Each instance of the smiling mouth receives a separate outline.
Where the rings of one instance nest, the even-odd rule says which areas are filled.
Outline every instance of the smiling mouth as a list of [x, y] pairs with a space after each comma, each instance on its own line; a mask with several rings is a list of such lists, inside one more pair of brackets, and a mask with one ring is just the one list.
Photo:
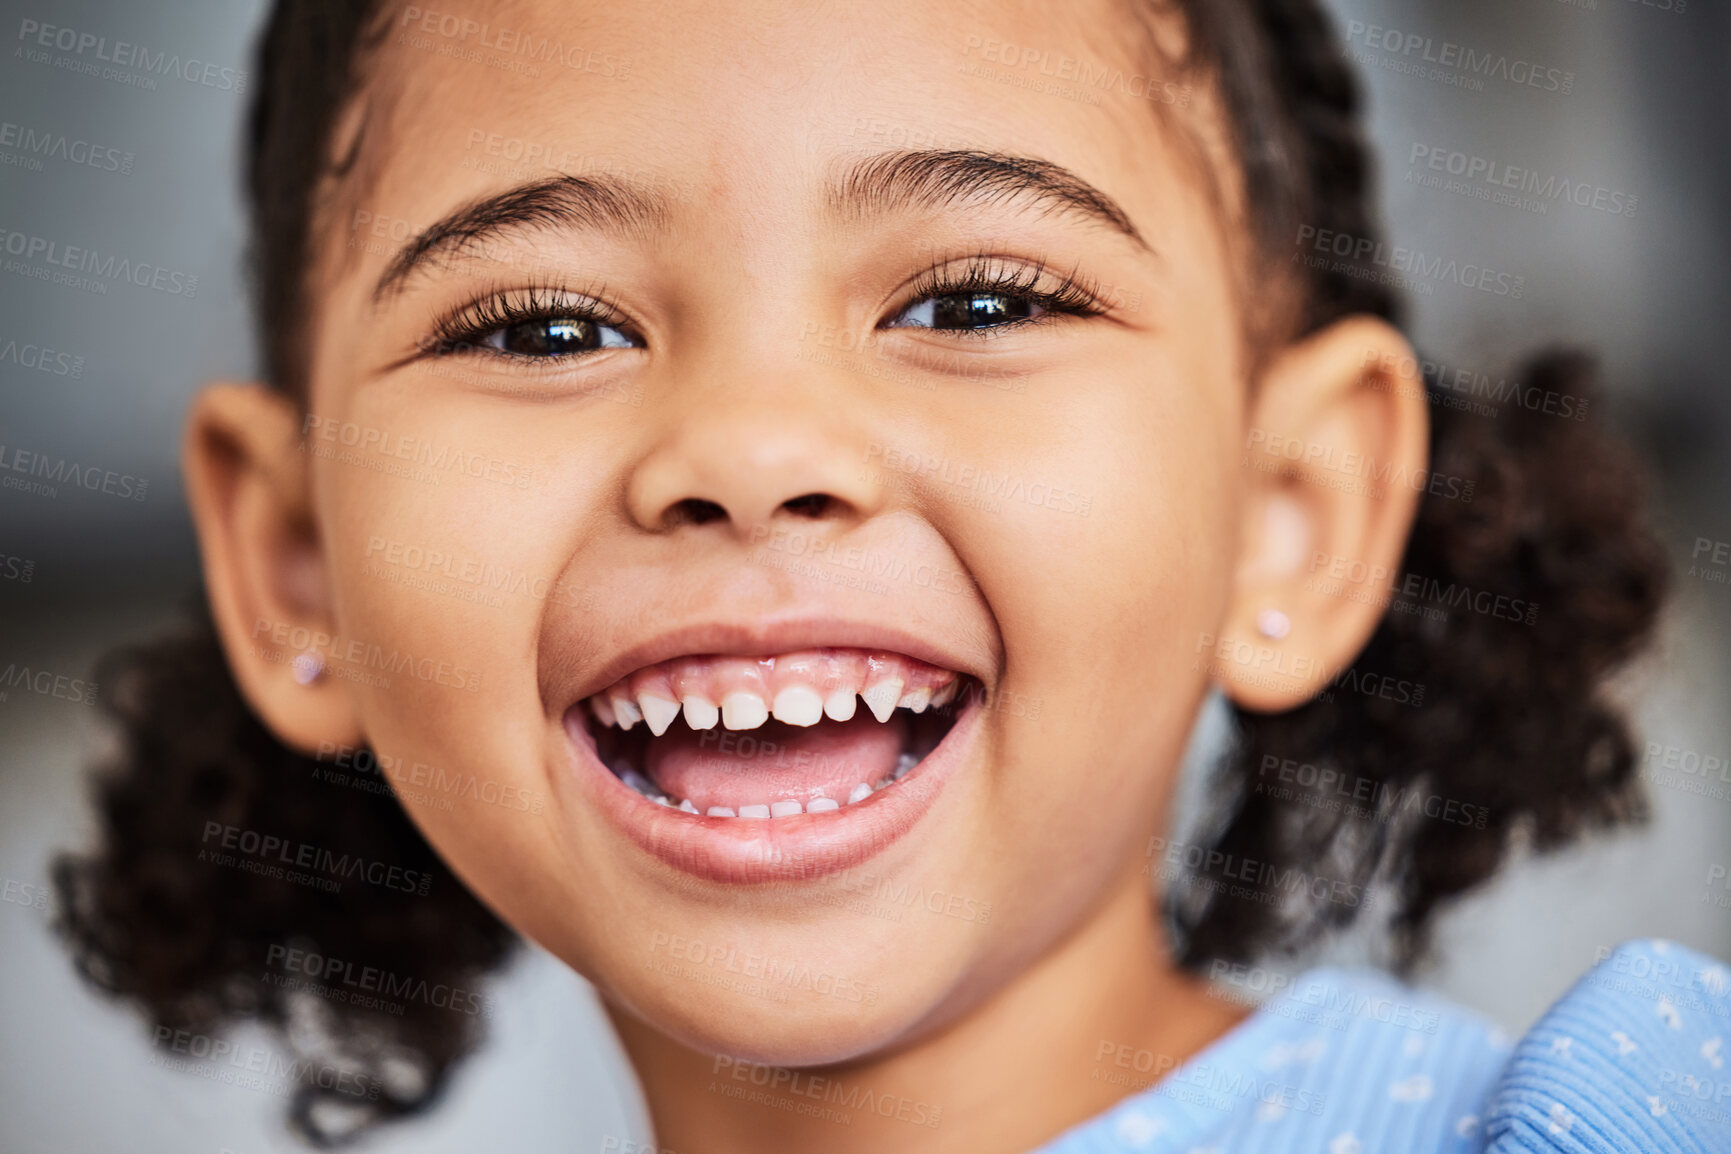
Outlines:
[[845, 812], [894, 787], [920, 766], [953, 726], [974, 682], [970, 677], [898, 653], [850, 648], [821, 648], [762, 657], [684, 656], [640, 669], [582, 702], [598, 759], [616, 778], [651, 802], [687, 815], [748, 821]]

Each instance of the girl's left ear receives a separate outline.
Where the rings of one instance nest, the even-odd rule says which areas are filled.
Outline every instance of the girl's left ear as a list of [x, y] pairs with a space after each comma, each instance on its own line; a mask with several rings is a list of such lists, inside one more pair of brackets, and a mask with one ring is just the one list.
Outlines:
[[1399, 331], [1380, 319], [1356, 315], [1336, 322], [1281, 351], [1258, 380], [1247, 415], [1239, 560], [1232, 594], [1215, 649], [1214, 675], [1227, 695], [1247, 710], [1277, 712], [1304, 704], [1350, 667], [1386, 613], [1420, 497], [1433, 482], [1428, 470], [1428, 410], [1424, 385], [1413, 350]]

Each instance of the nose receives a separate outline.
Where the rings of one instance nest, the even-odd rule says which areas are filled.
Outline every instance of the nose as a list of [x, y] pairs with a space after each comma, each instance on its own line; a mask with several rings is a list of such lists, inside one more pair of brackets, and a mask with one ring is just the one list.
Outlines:
[[753, 530], [781, 518], [832, 522], [845, 528], [869, 518], [882, 507], [882, 491], [867, 468], [865, 446], [835, 406], [780, 392], [744, 395], [729, 389], [726, 396], [706, 391], [703, 405], [680, 416], [633, 472], [627, 483], [626, 501], [635, 523], [650, 532], [665, 533], [687, 526], [716, 525], [749, 542]]

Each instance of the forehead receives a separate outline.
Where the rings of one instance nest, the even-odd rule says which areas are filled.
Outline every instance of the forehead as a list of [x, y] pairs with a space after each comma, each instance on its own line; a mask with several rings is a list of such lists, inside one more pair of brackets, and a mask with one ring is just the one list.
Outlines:
[[344, 199], [408, 236], [459, 203], [551, 172], [615, 174], [663, 190], [677, 207], [762, 209], [785, 216], [789, 198], [814, 192], [841, 159], [900, 149], [980, 149], [1051, 160], [1101, 188], [1131, 211], [1152, 214], [1172, 175], [1166, 126], [1191, 100], [1190, 90], [1152, 51], [1119, 0], [1071, 0], [1058, 4], [875, 0], [870, 4], [681, 0], [627, 6], [545, 1], [540, 3], [405, 5], [393, 12], [367, 78], [368, 121], [360, 167]]

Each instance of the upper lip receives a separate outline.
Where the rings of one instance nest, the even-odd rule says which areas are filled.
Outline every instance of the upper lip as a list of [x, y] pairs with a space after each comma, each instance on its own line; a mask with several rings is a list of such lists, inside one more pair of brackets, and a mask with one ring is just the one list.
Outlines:
[[962, 644], [954, 639], [916, 636], [887, 624], [826, 614], [740, 621], [712, 621], [689, 623], [666, 629], [611, 656], [595, 673], [584, 679], [584, 687], [574, 698], [579, 701], [610, 686], [639, 669], [681, 656], [710, 655], [756, 657], [825, 647], [870, 649], [903, 654], [934, 666], [969, 675], [989, 685], [989, 670], [981, 656], [966, 653]]

